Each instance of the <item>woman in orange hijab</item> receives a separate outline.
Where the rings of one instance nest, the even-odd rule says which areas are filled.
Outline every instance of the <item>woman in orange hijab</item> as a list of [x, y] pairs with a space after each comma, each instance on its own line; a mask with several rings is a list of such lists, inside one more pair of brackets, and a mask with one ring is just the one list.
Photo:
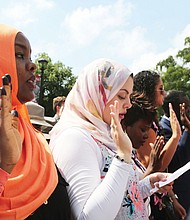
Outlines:
[[34, 97], [35, 82], [36, 82], [34, 73], [36, 69], [36, 65], [31, 60], [31, 48], [28, 40], [24, 34], [13, 28], [6, 25], [0, 24], [0, 77], [2, 77], [2, 86], [0, 90], [0, 135], [1, 139], [0, 144], [0, 219], [12, 220], [31, 219], [40, 219], [53, 220], [70, 219], [70, 208], [66, 188], [66, 183], [56, 168], [46, 141], [42, 134], [33, 128], [29, 120], [28, 112], [24, 103], [31, 101]]

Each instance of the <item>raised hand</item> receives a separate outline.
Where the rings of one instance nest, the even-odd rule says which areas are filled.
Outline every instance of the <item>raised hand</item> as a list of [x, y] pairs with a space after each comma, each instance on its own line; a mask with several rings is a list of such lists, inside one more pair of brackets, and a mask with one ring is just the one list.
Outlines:
[[172, 136], [177, 137], [179, 140], [181, 136], [181, 128], [179, 122], [173, 109], [171, 103], [169, 103], [170, 115], [170, 123], [172, 130]]
[[11, 78], [8, 74], [2, 77], [3, 86], [0, 89], [0, 135], [1, 139], [0, 144], [0, 168], [1, 168], [6, 171], [6, 172], [11, 173], [11, 172], [18, 161], [20, 157], [22, 149], [21, 139], [20, 134], [18, 130], [18, 113], [16, 110], [12, 110], [11, 95]]
[[174, 154], [178, 145], [178, 142], [181, 136], [181, 128], [175, 113], [172, 107], [171, 103], [169, 103], [170, 117], [170, 122], [172, 131], [172, 135], [168, 141], [166, 143], [162, 150], [161, 155], [163, 155], [162, 163], [162, 167], [161, 167], [160, 171], [164, 171], [168, 166], [171, 161]]
[[112, 137], [116, 144], [117, 148], [117, 154], [127, 162], [130, 162], [131, 160], [132, 149], [132, 145], [131, 141], [126, 133], [124, 133], [124, 132], [121, 125], [119, 117], [119, 105], [117, 100], [116, 102], [115, 100], [114, 105], [110, 105], [110, 107], [111, 113], [110, 111], [111, 119], [111, 133]]
[[185, 126], [186, 130], [188, 130], [190, 133], [190, 123], [189, 119], [186, 114], [185, 107], [185, 103], [181, 104], [180, 105], [180, 118], [183, 125]]
[[159, 171], [161, 169], [163, 161], [163, 157], [165, 153], [166, 152], [162, 152], [164, 145], [164, 137], [162, 136], [157, 136], [157, 137], [154, 144], [150, 143], [150, 145], [152, 149], [150, 155], [150, 157], [149, 164], [145, 173], [145, 176], [151, 173]]

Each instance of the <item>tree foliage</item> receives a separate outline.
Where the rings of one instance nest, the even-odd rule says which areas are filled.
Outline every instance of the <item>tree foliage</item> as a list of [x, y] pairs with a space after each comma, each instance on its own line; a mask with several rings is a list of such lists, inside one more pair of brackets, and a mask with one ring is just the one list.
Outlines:
[[164, 60], [159, 62], [156, 66], [156, 69], [160, 71], [161, 75], [164, 85], [166, 91], [169, 90], [173, 89], [180, 90], [186, 93], [190, 97], [190, 47], [190, 37], [186, 37], [188, 38], [185, 38], [184, 47], [182, 50], [179, 50], [175, 57], [171, 56]]
[[[72, 88], [76, 80], [76, 78], [72, 73], [72, 68], [70, 67], [66, 67], [62, 62], [58, 61], [55, 63], [53, 63], [50, 57], [45, 53], [39, 53], [36, 57], [35, 64], [36, 62], [37, 68], [36, 73], [37, 79], [40, 79], [41, 73], [40, 65], [37, 61], [41, 58], [45, 58], [48, 62], [46, 68], [45, 66], [43, 81], [43, 95], [42, 106], [44, 106], [46, 110], [46, 115], [51, 116], [53, 116], [54, 112], [53, 111], [53, 98], [59, 96], [67, 96], [69, 92]], [[38, 101], [39, 95], [39, 90], [40, 89], [36, 90], [37, 101]], [[37, 81], [38, 86], [40, 87], [40, 81]]]

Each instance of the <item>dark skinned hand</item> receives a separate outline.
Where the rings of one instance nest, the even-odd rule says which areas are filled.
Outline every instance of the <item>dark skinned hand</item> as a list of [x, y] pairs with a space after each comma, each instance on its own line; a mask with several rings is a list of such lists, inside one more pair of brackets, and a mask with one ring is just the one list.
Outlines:
[[154, 144], [150, 143], [150, 145], [152, 149], [150, 155], [150, 159], [149, 164], [147, 168], [146, 175], [147, 175], [151, 173], [159, 171], [161, 169], [163, 160], [163, 155], [164, 157], [165, 152], [162, 152], [164, 145], [164, 137], [162, 136], [157, 136], [156, 140], [155, 140]]
[[180, 105], [180, 118], [182, 123], [185, 127], [185, 128], [189, 133], [190, 131], [190, 122], [186, 114], [185, 107], [185, 103], [181, 104]]
[[6, 171], [6, 172], [11, 173], [14, 167], [17, 163], [20, 157], [22, 149], [21, 139], [20, 134], [18, 130], [18, 113], [16, 110], [12, 110], [11, 93], [11, 78], [7, 73], [6, 75], [2, 77], [3, 86], [0, 89], [0, 135], [1, 139], [0, 146], [0, 168], [1, 168]]

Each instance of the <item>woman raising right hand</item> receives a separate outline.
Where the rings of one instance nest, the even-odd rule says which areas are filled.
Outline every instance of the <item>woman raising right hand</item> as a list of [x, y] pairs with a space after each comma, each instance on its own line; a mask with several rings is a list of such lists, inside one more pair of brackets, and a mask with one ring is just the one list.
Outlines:
[[136, 167], [131, 161], [132, 144], [128, 136], [123, 131], [120, 123], [126, 113], [127, 109], [131, 107], [130, 98], [133, 87], [133, 77], [130, 71], [123, 65], [108, 59], [99, 59], [87, 65], [79, 76], [73, 88], [67, 97], [62, 115], [59, 121], [51, 131], [51, 135], [50, 146], [56, 163], [62, 174], [64, 173], [66, 180], [69, 184], [68, 191], [70, 199], [72, 212], [75, 219], [103, 220], [107, 219], [111, 220], [116, 219], [120, 220], [135, 219], [148, 219], [145, 209], [143, 199], [150, 195], [150, 190], [154, 187], [154, 183], [166, 177], [166, 174], [155, 173], [139, 182], [139, 178], [136, 171]]

